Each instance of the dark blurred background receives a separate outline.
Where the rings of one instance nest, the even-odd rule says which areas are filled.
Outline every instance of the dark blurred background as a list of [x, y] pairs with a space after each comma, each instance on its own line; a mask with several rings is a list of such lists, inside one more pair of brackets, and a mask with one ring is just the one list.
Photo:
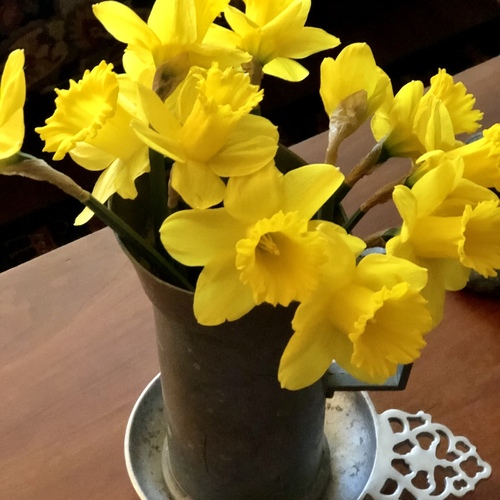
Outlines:
[[[426, 85], [439, 68], [446, 68], [451, 75], [500, 54], [500, 0], [380, 0], [376, 2], [313, 0], [307, 25], [323, 28], [341, 39], [341, 46], [301, 61], [310, 71], [309, 77], [301, 83], [287, 83], [266, 77], [263, 84], [266, 96], [262, 107], [264, 114], [278, 126], [282, 143], [289, 145], [299, 142], [326, 129], [327, 121], [319, 96], [319, 66], [324, 56], [336, 56], [342, 47], [354, 42], [364, 41], [370, 45], [378, 63], [391, 77], [395, 91], [408, 81], [419, 79]], [[96, 0], [0, 0], [0, 65], [4, 62], [9, 52], [16, 48], [25, 48], [28, 91], [25, 117], [27, 132], [24, 150], [38, 156], [43, 145], [31, 129], [42, 124], [54, 109], [54, 87], [67, 88], [67, 78], [79, 79], [86, 68], [91, 68], [104, 59], [120, 67], [122, 45], [109, 36], [92, 14], [91, 6]], [[51, 186], [25, 179], [0, 177], [0, 272], [103, 227], [98, 220], [94, 220], [82, 227], [73, 227], [73, 220], [81, 209], [80, 205]], [[95, 174], [64, 160], [55, 165], [90, 191], [96, 178]], [[122, 1], [146, 18], [153, 0]], [[232, 3], [241, 4], [241, 0]]]

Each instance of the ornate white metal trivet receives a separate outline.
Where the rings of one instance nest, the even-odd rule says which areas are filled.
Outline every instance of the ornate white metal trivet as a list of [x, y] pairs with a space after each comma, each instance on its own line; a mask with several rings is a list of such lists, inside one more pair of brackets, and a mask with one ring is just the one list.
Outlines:
[[364, 492], [364, 499], [399, 499], [403, 493], [410, 494], [417, 500], [443, 500], [451, 496], [462, 497], [468, 492], [474, 489], [478, 481], [491, 475], [491, 466], [480, 458], [474, 446], [463, 436], [454, 436], [446, 426], [433, 422], [430, 415], [420, 410], [416, 415], [393, 409], [379, 415], [377, 433], [378, 441], [377, 452], [372, 474]]

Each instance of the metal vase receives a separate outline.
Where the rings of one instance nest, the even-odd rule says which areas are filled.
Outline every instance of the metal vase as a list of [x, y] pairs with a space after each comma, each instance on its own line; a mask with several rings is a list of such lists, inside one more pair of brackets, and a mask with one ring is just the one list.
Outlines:
[[301, 499], [314, 500], [322, 498], [330, 477], [329, 448], [324, 434], [325, 394], [321, 381], [301, 391], [289, 391], [281, 388], [277, 379], [278, 364], [285, 346], [292, 333], [290, 323], [295, 309], [265, 305], [259, 306], [239, 320], [214, 327], [205, 327], [198, 324], [193, 314], [193, 295], [156, 278], [132, 258], [135, 267], [144, 289], [154, 308], [167, 431], [162, 464], [166, 482], [172, 498], [189, 498], [195, 500], [288, 500]]

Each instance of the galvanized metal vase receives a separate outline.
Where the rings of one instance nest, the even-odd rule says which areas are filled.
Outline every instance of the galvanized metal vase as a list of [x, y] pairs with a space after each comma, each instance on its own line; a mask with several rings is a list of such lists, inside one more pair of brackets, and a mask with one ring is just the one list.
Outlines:
[[282, 390], [277, 380], [278, 363], [285, 346], [292, 333], [290, 322], [294, 312], [292, 308], [260, 306], [241, 319], [214, 327], [205, 327], [198, 324], [193, 314], [193, 294], [172, 286], [158, 279], [133, 260], [144, 289], [154, 307], [167, 431], [162, 464], [166, 483], [172, 498], [190, 498], [194, 500], [268, 500], [321, 499], [330, 477], [329, 447], [324, 434], [325, 394], [321, 381], [301, 391]]

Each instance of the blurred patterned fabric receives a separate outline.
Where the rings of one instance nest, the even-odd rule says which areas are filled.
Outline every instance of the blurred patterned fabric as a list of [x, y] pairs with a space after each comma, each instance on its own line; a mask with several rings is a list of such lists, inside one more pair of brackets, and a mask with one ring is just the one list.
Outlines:
[[[120, 66], [123, 46], [109, 35], [92, 13], [93, 0], [3, 0], [0, 4], [0, 61], [4, 61], [9, 52], [16, 48], [24, 48], [26, 57], [26, 75], [28, 91], [46, 94], [58, 86], [66, 87], [68, 78], [79, 79], [85, 69], [91, 68], [104, 59]], [[139, 15], [146, 16], [152, 1], [135, 0], [122, 2], [134, 8]]]

